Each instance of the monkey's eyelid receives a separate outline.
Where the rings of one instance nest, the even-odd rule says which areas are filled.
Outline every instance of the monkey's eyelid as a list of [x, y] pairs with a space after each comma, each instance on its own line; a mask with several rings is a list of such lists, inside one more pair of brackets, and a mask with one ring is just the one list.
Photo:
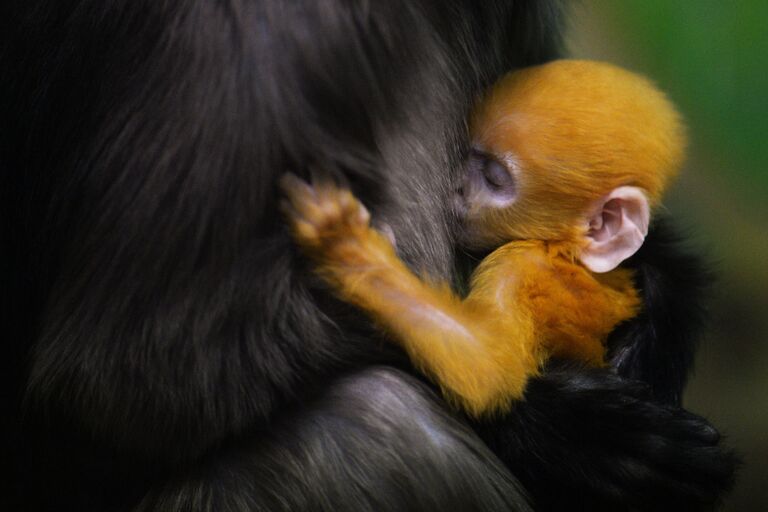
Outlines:
[[497, 189], [502, 189], [514, 184], [514, 178], [508, 168], [500, 162], [491, 158], [486, 160], [482, 170], [484, 177], [489, 184]]

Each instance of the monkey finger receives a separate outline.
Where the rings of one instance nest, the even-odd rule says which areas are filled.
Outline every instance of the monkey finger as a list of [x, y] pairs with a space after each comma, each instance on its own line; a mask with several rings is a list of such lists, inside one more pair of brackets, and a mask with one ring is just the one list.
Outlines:
[[297, 178], [295, 179], [290, 177], [283, 180], [281, 185], [286, 194], [286, 199], [289, 203], [291, 207], [289, 214], [293, 217], [301, 217], [308, 221], [319, 224], [324, 222], [335, 215], [338, 216], [330, 202], [327, 198], [321, 195], [305, 182]]
[[278, 183], [280, 189], [288, 198], [293, 204], [315, 200], [316, 196], [315, 191], [311, 185], [294, 174], [292, 173], [285, 173], [280, 179]]
[[342, 209], [342, 210], [346, 211], [354, 207], [354, 203], [358, 201], [357, 200], [350, 190], [346, 188], [342, 188], [337, 191], [337, 199]]
[[319, 245], [319, 231], [313, 224], [302, 220], [297, 220], [293, 222], [292, 229], [296, 242], [306, 247], [313, 247]]
[[323, 229], [328, 222], [324, 212], [319, 208], [312, 204], [306, 203], [301, 203], [297, 204], [284, 200], [280, 202], [279, 207], [286, 217], [295, 234], [298, 234], [297, 227], [300, 224], [307, 226], [311, 226], [314, 231], [312, 234], [306, 228], [302, 232], [302, 236], [315, 238], [319, 237], [320, 230]]
[[286, 199], [279, 202], [279, 208], [286, 218], [288, 226], [295, 240], [301, 245], [308, 245], [308, 242], [319, 238], [318, 230], [311, 222], [307, 222], [297, 210]]
[[290, 172], [283, 173], [278, 179], [278, 188], [282, 191], [290, 191], [294, 183], [301, 180], [295, 174]]
[[334, 222], [341, 218], [341, 210], [338, 198], [337, 190], [332, 186], [319, 186], [315, 189], [316, 199], [313, 206], [322, 212], [321, 215], [326, 219], [332, 222]]
[[364, 205], [358, 201], [355, 201], [357, 206], [356, 211], [356, 215], [355, 220], [359, 225], [368, 226], [370, 223], [371, 216], [370, 213]]
[[370, 224], [370, 214], [366, 208], [348, 188], [341, 188], [336, 190], [335, 195], [335, 199], [341, 209], [340, 213], [348, 224], [366, 227]]

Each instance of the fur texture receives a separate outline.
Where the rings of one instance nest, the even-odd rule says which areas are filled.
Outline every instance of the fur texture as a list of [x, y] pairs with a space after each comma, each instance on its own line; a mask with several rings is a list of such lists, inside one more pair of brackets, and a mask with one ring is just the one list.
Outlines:
[[[393, 227], [403, 259], [413, 268], [451, 277], [454, 235], [445, 202], [467, 144], [465, 121], [474, 95], [509, 69], [540, 62], [555, 54], [560, 14], [556, 1], [284, 2], [275, 1], [33, 0], [2, 3], [0, 39], [0, 128], [2, 288], [2, 453], [14, 468], [0, 495], [6, 510], [293, 510], [309, 503], [328, 510], [450, 509], [458, 502], [467, 510], [527, 510], [526, 495], [516, 484], [514, 460], [527, 461], [525, 477], [535, 502], [545, 502], [547, 485], [565, 502], [600, 503], [638, 488], [649, 489], [649, 511], [674, 497], [697, 506], [702, 492], [714, 499], [727, 483], [731, 467], [722, 463], [720, 478], [706, 478], [715, 459], [690, 458], [690, 453], [723, 453], [706, 422], [679, 409], [659, 406], [654, 397], [637, 398], [642, 408], [622, 408], [635, 386], [605, 371], [587, 374], [577, 368], [542, 377], [543, 387], [530, 388], [526, 403], [558, 420], [496, 423], [488, 429], [505, 440], [486, 451], [474, 428], [445, 414], [443, 404], [412, 372], [399, 354], [386, 350], [366, 321], [319, 290], [292, 248], [276, 207], [276, 180], [288, 167], [305, 175], [310, 159], [346, 178], [375, 214]], [[641, 357], [628, 359], [623, 371], [644, 378], [667, 358], [688, 363], [690, 346], [675, 339], [645, 339], [657, 317], [625, 345]], [[543, 445], [556, 449], [569, 433], [597, 425], [605, 435], [600, 443], [576, 455], [561, 449], [548, 458], [533, 457]], [[636, 460], [649, 469], [616, 481], [615, 463]], [[687, 368], [674, 366], [673, 375], [654, 380], [661, 395]], [[663, 450], [637, 453], [637, 439], [663, 442]], [[559, 478], [558, 469], [574, 463], [585, 473]], [[586, 377], [596, 393], [576, 405]], [[683, 316], [668, 336], [692, 330]], [[531, 458], [506, 457], [506, 469], [495, 455], [515, 454], [517, 449]], [[389, 396], [384, 405], [360, 397]]]

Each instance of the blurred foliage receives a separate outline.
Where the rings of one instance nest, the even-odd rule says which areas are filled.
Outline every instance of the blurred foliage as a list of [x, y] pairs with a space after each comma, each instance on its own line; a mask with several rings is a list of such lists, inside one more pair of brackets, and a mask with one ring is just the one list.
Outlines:
[[602, 2], [624, 34], [626, 45], [659, 80], [663, 82], [689, 118], [690, 124], [701, 128], [700, 135], [719, 148], [722, 157], [733, 165], [728, 167], [738, 174], [732, 177], [734, 186], [740, 186], [755, 199], [765, 200], [768, 193], [768, 173], [765, 168], [768, 158], [768, 144], [765, 138], [768, 131], [768, 38], [765, 33], [768, 20], [768, 0], [729, 2], [714, 0], [701, 0], [694, 2], [671, 2], [667, 0], [625, 0], [621, 2]]
[[568, 44], [571, 56], [609, 61], [650, 76], [674, 100], [687, 120], [691, 142], [687, 167], [664, 203], [668, 211], [689, 234], [694, 246], [713, 261], [718, 278], [711, 303], [710, 328], [697, 359], [697, 372], [687, 390], [685, 401], [688, 408], [709, 418], [727, 437], [727, 443], [735, 448], [745, 461], [733, 493], [726, 501], [725, 510], [744, 512], [768, 510], [768, 486], [764, 485], [768, 469], [768, 317], [768, 140], [768, 24], [768, 0], [741, 0], [737, 2], [646, 0], [582, 0], [574, 5]]

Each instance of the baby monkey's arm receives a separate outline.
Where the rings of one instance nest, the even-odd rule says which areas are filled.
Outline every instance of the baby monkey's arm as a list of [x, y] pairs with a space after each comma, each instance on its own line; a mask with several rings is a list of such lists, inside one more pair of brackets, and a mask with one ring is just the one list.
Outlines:
[[327, 183], [311, 186], [289, 174], [280, 183], [289, 201], [283, 205], [296, 242], [317, 265], [315, 270], [343, 300], [364, 310], [405, 349], [416, 365], [435, 380], [452, 400], [472, 414], [507, 408], [511, 401], [521, 397], [527, 378], [537, 371], [539, 363], [533, 344], [533, 327], [531, 319], [505, 300], [500, 305], [497, 298], [514, 296], [509, 288], [516, 286], [514, 279], [488, 277], [486, 286], [476, 287], [463, 302], [445, 283], [429, 285], [413, 274], [397, 256], [389, 240], [370, 226], [370, 216], [362, 204], [348, 191]]

